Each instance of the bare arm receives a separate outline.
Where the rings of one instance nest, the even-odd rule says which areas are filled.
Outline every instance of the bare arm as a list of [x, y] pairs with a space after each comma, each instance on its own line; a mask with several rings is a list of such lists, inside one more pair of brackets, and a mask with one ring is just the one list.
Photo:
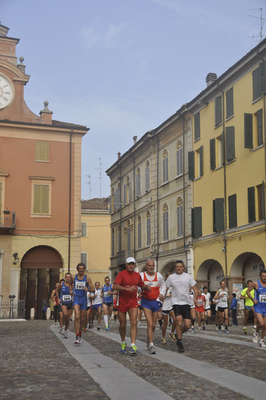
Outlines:
[[252, 300], [254, 304], [256, 304], [259, 302], [256, 300], [252, 297], [250, 292], [252, 292], [250, 291], [254, 289], [256, 290], [258, 289], [258, 285], [257, 282], [253, 282], [253, 284], [252, 282], [248, 288], [246, 293], [248, 297]]

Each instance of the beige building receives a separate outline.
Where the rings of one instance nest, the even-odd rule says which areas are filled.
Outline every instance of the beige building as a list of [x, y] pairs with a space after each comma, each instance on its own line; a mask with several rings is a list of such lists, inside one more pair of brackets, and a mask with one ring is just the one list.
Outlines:
[[93, 198], [95, 199], [81, 201], [81, 260], [86, 266], [88, 275], [92, 278], [93, 283], [98, 280], [102, 286], [104, 282], [104, 277], [109, 276], [110, 258], [110, 223], [111, 221], [109, 205], [109, 198]]

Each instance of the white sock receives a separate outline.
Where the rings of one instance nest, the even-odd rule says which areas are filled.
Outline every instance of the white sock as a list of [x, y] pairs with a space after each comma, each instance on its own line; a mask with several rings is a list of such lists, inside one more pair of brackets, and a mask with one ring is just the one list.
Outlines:
[[105, 326], [108, 326], [108, 315], [104, 315], [104, 320]]

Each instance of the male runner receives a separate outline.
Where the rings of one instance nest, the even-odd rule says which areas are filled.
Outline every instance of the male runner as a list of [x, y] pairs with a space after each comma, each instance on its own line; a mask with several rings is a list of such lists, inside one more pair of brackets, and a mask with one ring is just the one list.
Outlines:
[[228, 292], [226, 288], [226, 283], [223, 279], [220, 283], [220, 287], [216, 292], [215, 297], [214, 295], [214, 300], [218, 300], [218, 308], [219, 318], [218, 333], [221, 334], [222, 332], [222, 328], [223, 320], [225, 323], [225, 334], [229, 334], [228, 328], [229, 318], [229, 312], [228, 303], [229, 297]]
[[[261, 329], [261, 338], [259, 342], [260, 347], [265, 348], [266, 344], [265, 345], [264, 340], [266, 329], [266, 270], [264, 269], [260, 271], [260, 276], [258, 281], [251, 283], [247, 290], [247, 294], [254, 304], [254, 308], [257, 318], [258, 324], [252, 340], [254, 343], [258, 343], [258, 334]], [[253, 289], [255, 289], [255, 294], [254, 299], [252, 298], [251, 291]]]
[[154, 271], [155, 267], [155, 263], [153, 259], [147, 259], [145, 266], [145, 272], [140, 273], [142, 279], [146, 286], [150, 286], [150, 292], [146, 291], [142, 293], [141, 304], [143, 308], [144, 312], [147, 322], [147, 347], [150, 354], [155, 354], [156, 352], [153, 342], [153, 336], [158, 316], [158, 312], [161, 306], [159, 301], [163, 301], [165, 293], [166, 285], [164, 280], [162, 276], [159, 272]]
[[60, 298], [62, 313], [63, 314], [62, 319], [62, 325], [64, 328], [64, 330], [62, 330], [62, 334], [63, 334], [65, 338], [68, 338], [68, 334], [67, 329], [68, 329], [71, 312], [73, 308], [72, 296], [73, 294], [71, 280], [72, 277], [70, 273], [66, 273], [65, 276], [65, 281], [60, 282], [57, 288], [58, 293], [60, 293]]
[[189, 274], [184, 272], [185, 266], [182, 260], [177, 260], [175, 267], [175, 273], [169, 276], [166, 281], [167, 289], [172, 286], [172, 303], [176, 319], [176, 331], [178, 352], [182, 353], [185, 351], [183, 346], [182, 339], [182, 334], [187, 331], [191, 326], [190, 311], [190, 304], [191, 304], [189, 296], [190, 288], [192, 288], [194, 292], [194, 302], [196, 306], [197, 304], [198, 291], [196, 287], [196, 282]]
[[121, 354], [125, 354], [127, 353], [125, 337], [126, 335], [126, 313], [128, 312], [130, 320], [131, 330], [130, 329], [131, 341], [131, 346], [128, 352], [132, 355], [137, 355], [137, 348], [135, 344], [137, 332], [137, 314], [138, 310], [137, 293], [137, 288], [140, 287], [144, 290], [150, 290], [148, 286], [145, 285], [141, 278], [140, 274], [134, 271], [136, 264], [135, 259], [132, 257], [127, 258], [125, 263], [126, 269], [120, 272], [117, 276], [113, 285], [113, 289], [119, 291], [117, 300], [119, 316], [119, 330], [121, 338]]
[[206, 314], [206, 325], [208, 325], [211, 321], [211, 295], [208, 291], [208, 287], [206, 286], [204, 286], [203, 289], [203, 293], [205, 297], [204, 309]]
[[102, 289], [103, 305], [104, 321], [105, 325], [105, 330], [109, 332], [109, 321], [112, 315], [113, 309], [113, 297], [116, 293], [117, 292], [113, 291], [113, 286], [110, 282], [110, 278], [109, 277], [105, 277], [105, 284], [104, 284]]
[[74, 286], [73, 291], [74, 295], [74, 299], [73, 304], [75, 315], [75, 325], [76, 337], [75, 344], [81, 344], [81, 339], [82, 327], [86, 324], [87, 302], [87, 291], [94, 292], [95, 290], [91, 278], [87, 275], [85, 275], [85, 271], [86, 267], [84, 263], [79, 263], [77, 266], [78, 273], [74, 276], [74, 280], [72, 276], [71, 282]]
[[92, 325], [93, 323], [94, 318], [97, 312], [98, 316], [97, 318], [98, 320], [97, 330], [100, 330], [101, 317], [102, 311], [102, 289], [100, 288], [100, 284], [97, 280], [97, 282], [95, 282], [95, 291], [94, 296], [90, 297], [92, 298], [92, 304], [91, 308], [92, 316]]
[[[254, 326], [253, 330], [255, 331], [257, 326], [257, 318], [254, 309], [254, 304], [247, 294], [247, 290], [249, 285], [253, 283], [252, 280], [248, 280], [247, 282], [247, 286], [246, 288], [242, 290], [241, 294], [240, 299], [244, 299], [244, 307], [245, 305], [244, 314], [244, 322], [243, 331], [246, 336], [247, 334], [247, 323], [250, 311], [251, 310], [253, 311], [254, 319]], [[250, 292], [251, 295], [254, 300], [254, 290], [253, 288]]]

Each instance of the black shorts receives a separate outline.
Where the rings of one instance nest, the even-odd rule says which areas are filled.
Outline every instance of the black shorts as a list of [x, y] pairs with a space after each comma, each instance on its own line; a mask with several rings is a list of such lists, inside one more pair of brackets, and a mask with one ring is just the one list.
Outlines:
[[104, 302], [103, 304], [109, 307], [113, 307], [113, 302]]
[[173, 305], [173, 309], [176, 317], [177, 316], [181, 315], [183, 318], [184, 319], [191, 319], [190, 314], [190, 305]]
[[[73, 309], [73, 303], [72, 302], [70, 303], [62, 303], [62, 306], [66, 306], [67, 308], [67, 310], [69, 310]], [[61, 309], [60, 311], [62, 311]]]
[[227, 308], [228, 310], [228, 307], [222, 308], [224, 307], [218, 307], [218, 312], [224, 312]]
[[113, 311], [118, 311], [118, 308], [117, 307], [113, 307]]

